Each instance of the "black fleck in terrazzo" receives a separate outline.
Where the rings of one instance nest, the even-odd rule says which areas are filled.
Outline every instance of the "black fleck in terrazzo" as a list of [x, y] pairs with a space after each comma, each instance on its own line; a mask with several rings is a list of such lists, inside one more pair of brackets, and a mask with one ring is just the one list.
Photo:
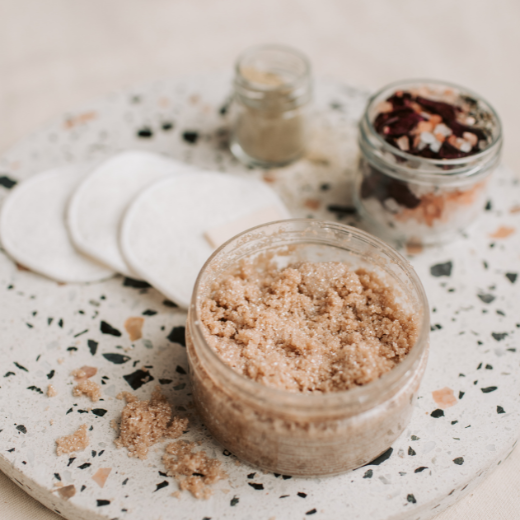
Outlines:
[[125, 277], [123, 281], [123, 285], [127, 287], [131, 287], [135, 288], [140, 289], [150, 288], [151, 287], [149, 283], [141, 280], [137, 280], [132, 278], [126, 277]]
[[13, 188], [17, 183], [18, 182], [8, 176], [4, 175], [0, 175], [0, 186], [5, 187], [3, 188], [9, 189]]
[[[473, 490], [475, 485], [512, 451], [520, 425], [518, 414], [520, 386], [517, 368], [520, 360], [517, 285], [518, 234], [492, 238], [501, 227], [520, 229], [520, 213], [510, 213], [508, 209], [520, 206], [520, 186], [506, 169], [500, 169], [480, 224], [457, 243], [428, 249], [409, 258], [425, 285], [432, 310], [431, 355], [410, 425], [392, 447], [364, 467], [337, 478], [315, 480], [268, 474], [241, 463], [212, 439], [193, 413], [184, 339], [185, 313], [142, 281], [118, 277], [102, 283], [86, 285], [59, 285], [18, 268], [0, 252], [0, 330], [4, 339], [0, 347], [0, 408], [4, 409], [0, 431], [0, 468], [49, 508], [72, 520], [80, 509], [85, 518], [128, 519], [168, 516], [175, 507], [176, 518], [285, 519], [344, 517], [347, 503], [349, 519], [383, 519], [409, 515], [426, 520]], [[363, 111], [367, 93], [343, 85], [317, 82], [316, 95], [319, 109], [316, 136], [305, 159], [283, 170], [244, 169], [225, 149], [229, 78], [212, 76], [184, 81], [165, 81], [109, 97], [70, 114], [16, 146], [0, 159], [0, 202], [14, 185], [34, 173], [69, 161], [100, 160], [121, 149], [135, 147], [161, 153], [204, 167], [264, 180], [278, 192], [294, 216], [308, 216], [357, 224], [348, 186], [356, 163], [356, 121]], [[123, 405], [116, 397], [120, 391], [130, 391], [145, 400], [158, 383], [179, 413], [189, 413], [194, 418], [182, 439], [201, 442], [202, 448], [222, 462], [230, 480], [217, 483], [211, 502], [197, 501], [185, 492], [178, 499], [170, 496], [178, 485], [164, 473], [160, 460], [165, 442], [143, 463], [114, 448], [111, 421], [118, 419]], [[93, 405], [87, 397], [73, 397], [71, 371], [86, 364], [99, 370], [92, 380], [101, 385], [102, 400]], [[74, 431], [86, 423], [91, 444], [86, 451], [56, 457], [54, 439]], [[142, 316], [146, 321], [146, 337], [131, 343], [123, 325], [129, 316]], [[110, 471], [102, 488], [92, 477], [100, 470]], [[57, 397], [46, 397], [50, 382], [57, 391]], [[440, 392], [447, 397], [440, 404], [432, 397]], [[58, 493], [56, 483], [61, 482], [65, 491]]]
[[131, 359], [130, 357], [122, 354], [116, 353], [106, 353], [102, 354], [104, 358], [112, 363], [119, 365], [125, 363]]

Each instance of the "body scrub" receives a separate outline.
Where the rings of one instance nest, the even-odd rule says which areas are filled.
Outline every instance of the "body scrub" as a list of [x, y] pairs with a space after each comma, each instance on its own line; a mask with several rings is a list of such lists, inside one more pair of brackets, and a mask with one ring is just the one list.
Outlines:
[[337, 474], [365, 464], [387, 450], [409, 421], [414, 398], [425, 367], [429, 332], [427, 303], [420, 281], [405, 260], [383, 243], [361, 231], [337, 224], [298, 219], [263, 225], [236, 237], [214, 253], [199, 275], [188, 317], [187, 346], [195, 403], [206, 427], [228, 450], [248, 462], [277, 473], [308, 476]]
[[391, 289], [374, 274], [361, 269], [354, 272], [343, 262], [306, 262], [279, 269], [274, 262], [259, 257], [256, 262], [244, 261], [237, 271], [217, 282], [208, 298], [202, 303], [201, 318], [207, 342], [229, 366], [242, 375], [265, 385], [294, 392], [319, 393], [342, 391], [371, 382], [390, 370], [406, 356], [413, 345], [417, 335], [415, 317], [402, 311], [396, 302]]
[[239, 58], [235, 69], [233, 113], [233, 130], [231, 150], [236, 157], [247, 164], [256, 165], [263, 167], [276, 167], [288, 164], [299, 158], [304, 152], [307, 138], [308, 108], [312, 94], [311, 89], [310, 66], [306, 58], [295, 50], [283, 46], [269, 45], [250, 49]]
[[491, 106], [474, 94], [458, 86], [432, 81], [422, 82], [416, 81], [391, 85], [373, 96], [369, 102], [360, 126], [360, 139], [361, 158], [356, 190], [357, 206], [362, 216], [368, 220], [383, 237], [405, 242], [435, 243], [451, 239], [473, 222], [484, 206], [487, 184], [490, 175], [496, 168], [499, 162], [502, 141], [500, 121]]

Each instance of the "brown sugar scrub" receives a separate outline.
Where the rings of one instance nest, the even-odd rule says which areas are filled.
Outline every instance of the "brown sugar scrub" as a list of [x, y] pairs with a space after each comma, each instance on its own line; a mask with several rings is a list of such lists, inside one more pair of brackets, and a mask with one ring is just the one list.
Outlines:
[[356, 203], [361, 214], [384, 237], [407, 242], [420, 240], [426, 244], [450, 240], [472, 223], [484, 208], [488, 179], [498, 165], [502, 146], [501, 123], [494, 109], [480, 97], [467, 89], [447, 83], [434, 81], [407, 81], [385, 87], [370, 99], [360, 125], [359, 141], [361, 156], [356, 193]]
[[295, 392], [337, 392], [371, 382], [390, 370], [406, 356], [417, 338], [417, 327], [415, 317], [403, 311], [395, 300], [392, 290], [374, 274], [363, 269], [352, 271], [347, 264], [338, 262], [304, 263], [296, 264], [280, 269], [273, 263], [262, 269], [250, 261], [243, 263], [236, 272], [215, 283], [211, 294], [201, 305], [201, 320], [206, 333], [204, 338], [226, 363], [239, 373], [265, 385]]
[[101, 391], [100, 386], [96, 383], [87, 379], [79, 382], [73, 389], [73, 396], [78, 397], [84, 396], [89, 397], [92, 402], [98, 402], [101, 396]]
[[56, 454], [59, 456], [63, 454], [67, 454], [74, 453], [78, 451], [82, 451], [86, 449], [89, 445], [89, 439], [87, 433], [87, 425], [83, 423], [77, 431], [70, 435], [59, 438], [56, 441]]
[[187, 418], [172, 417], [172, 408], [166, 397], [161, 392], [157, 386], [150, 399], [141, 401], [135, 396], [127, 392], [120, 393], [117, 398], [126, 400], [126, 406], [122, 409], [119, 431], [119, 436], [115, 441], [117, 448], [126, 447], [128, 451], [128, 456], [146, 459], [150, 447], [165, 437], [174, 439], [180, 437], [189, 424]]
[[428, 304], [420, 281], [408, 262], [383, 242], [361, 231], [336, 223], [294, 219], [263, 225], [237, 236], [216, 251], [199, 274], [188, 316], [186, 342], [194, 402], [205, 426], [220, 443], [240, 459], [269, 471], [296, 476], [334, 475], [361, 466], [386, 451], [404, 429], [410, 418], [416, 393], [426, 366], [429, 335]]
[[94, 376], [97, 372], [97, 368], [88, 366], [84, 366], [79, 369], [74, 370], [71, 374], [75, 379], [77, 383], [73, 389], [73, 397], [79, 397], [84, 396], [89, 397], [92, 402], [97, 402], [101, 397], [101, 389], [99, 385], [89, 379], [89, 378]]
[[[116, 447], [127, 447], [129, 457], [137, 457], [142, 460], [146, 459], [151, 446], [166, 438], [175, 439], [181, 436], [188, 426], [188, 418], [172, 417], [172, 408], [166, 397], [161, 392], [160, 387], [156, 387], [150, 400], [141, 400], [127, 392], [120, 393], [117, 398], [126, 400], [126, 405], [122, 410], [119, 436], [115, 441]], [[180, 490], [188, 490], [196, 498], [206, 499], [213, 493], [209, 486], [227, 476], [221, 468], [221, 464], [218, 460], [210, 458], [204, 451], [194, 452], [194, 442], [178, 441], [167, 445], [162, 460], [169, 476], [174, 477], [179, 484]]]
[[166, 453], [162, 459], [168, 475], [175, 478], [179, 485], [180, 490], [188, 490], [196, 499], [208, 499], [212, 494], [212, 490], [209, 486], [227, 477], [227, 475], [222, 469], [220, 461], [211, 458], [203, 451], [194, 452], [195, 443], [191, 442], [181, 441], [177, 441], [169, 444], [166, 448]]

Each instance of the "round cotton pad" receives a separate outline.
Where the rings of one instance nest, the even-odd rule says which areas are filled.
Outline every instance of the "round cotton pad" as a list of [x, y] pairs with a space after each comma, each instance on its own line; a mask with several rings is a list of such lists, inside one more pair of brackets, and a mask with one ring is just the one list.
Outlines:
[[35, 175], [14, 188], [5, 201], [0, 216], [0, 234], [3, 247], [10, 256], [25, 267], [60, 282], [89, 282], [105, 279], [115, 274], [112, 270], [101, 264], [84, 256], [75, 249], [69, 238], [65, 222], [65, 209], [71, 194], [84, 175], [85, 168], [68, 166]]
[[164, 179], [151, 186], [132, 203], [127, 212], [121, 228], [121, 249], [128, 264], [144, 279], [180, 306], [188, 307], [195, 281], [199, 271], [216, 246], [239, 232], [264, 222], [289, 218], [289, 213], [275, 192], [261, 181], [210, 172], [194, 172], [186, 175]]
[[121, 219], [128, 205], [145, 187], [169, 174], [178, 173], [189, 168], [188, 166], [156, 154], [140, 151], [127, 151], [114, 156], [94, 169], [82, 182], [71, 197], [68, 209], [67, 222], [72, 241], [79, 250], [111, 267], [118, 272], [130, 277], [138, 278], [137, 274], [131, 271], [121, 254], [119, 246], [119, 231]]

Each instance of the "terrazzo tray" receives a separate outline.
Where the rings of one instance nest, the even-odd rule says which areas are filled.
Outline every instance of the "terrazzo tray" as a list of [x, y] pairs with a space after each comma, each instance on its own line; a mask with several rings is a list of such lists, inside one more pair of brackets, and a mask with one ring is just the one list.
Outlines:
[[[520, 253], [517, 227], [520, 223], [520, 184], [512, 173], [503, 168], [497, 173], [486, 210], [476, 228], [451, 245], [426, 250], [410, 258], [424, 284], [432, 310], [431, 354], [410, 426], [386, 453], [367, 466], [335, 478], [303, 479], [265, 473], [242, 463], [213, 441], [195, 416], [184, 439], [200, 441], [204, 450], [221, 461], [230, 478], [218, 483], [210, 500], [196, 500], [185, 491], [176, 499], [177, 484], [166, 476], [160, 460], [167, 440], [152, 449], [146, 462], [130, 458], [124, 449], [115, 449], [111, 420], [118, 420], [124, 403], [114, 397], [122, 390], [133, 391], [142, 399], [148, 398], [157, 383], [181, 414], [192, 407], [184, 338], [185, 313], [143, 282], [117, 277], [105, 282], [86, 285], [60, 285], [25, 270], [0, 253], [0, 469], [40, 502], [68, 519], [286, 519], [323, 518], [427, 520], [461, 498], [509, 455], [516, 443], [520, 425], [519, 406], [520, 374], [518, 272]], [[350, 206], [349, 186], [357, 155], [355, 124], [362, 112], [367, 92], [324, 80], [316, 86], [318, 125], [308, 157], [286, 169], [266, 171], [243, 168], [227, 151], [228, 76], [204, 76], [187, 79], [164, 81], [116, 93], [64, 116], [10, 150], [0, 161], [0, 194], [3, 198], [14, 184], [44, 169], [72, 162], [97, 161], [123, 149], [137, 148], [160, 152], [195, 165], [264, 180], [278, 191], [294, 216], [324, 218], [357, 225]], [[83, 365], [96, 366], [104, 398], [95, 405], [85, 398], [73, 398], [71, 371]], [[71, 457], [55, 455], [55, 439], [76, 430], [83, 422], [89, 426], [90, 448]], [[143, 338], [132, 343], [123, 325], [129, 317], [144, 317]], [[51, 382], [59, 394], [50, 399], [45, 392]], [[106, 482], [91, 477], [105, 467]]]

